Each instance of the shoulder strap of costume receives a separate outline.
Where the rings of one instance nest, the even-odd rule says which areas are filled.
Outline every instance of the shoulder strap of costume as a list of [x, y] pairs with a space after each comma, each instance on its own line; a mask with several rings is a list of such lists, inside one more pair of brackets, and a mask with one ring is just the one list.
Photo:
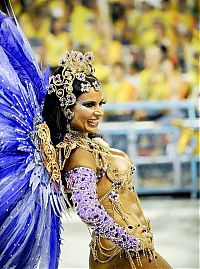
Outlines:
[[65, 137], [63, 141], [56, 145], [57, 154], [60, 171], [62, 171], [64, 168], [66, 161], [70, 156], [72, 151], [77, 148], [81, 148], [83, 149], [90, 150], [90, 149], [87, 143], [87, 140], [82, 138], [83, 137], [74, 137], [70, 135], [65, 135]]
[[67, 133], [64, 138], [64, 140], [57, 145], [56, 146], [58, 161], [61, 172], [64, 168], [66, 161], [70, 156], [72, 151], [77, 148], [81, 148], [91, 152], [95, 160], [97, 169], [98, 171], [101, 167], [104, 171], [105, 170], [107, 169], [107, 157], [110, 155], [109, 148], [108, 144], [103, 140], [99, 138], [91, 139], [81, 136], [81, 134], [77, 135], [73, 135], [69, 133], [70, 134]]

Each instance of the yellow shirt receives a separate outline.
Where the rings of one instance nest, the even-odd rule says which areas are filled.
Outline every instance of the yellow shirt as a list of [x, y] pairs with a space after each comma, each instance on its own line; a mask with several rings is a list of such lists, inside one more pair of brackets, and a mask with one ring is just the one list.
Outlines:
[[108, 52], [108, 60], [109, 64], [114, 64], [114, 63], [122, 60], [122, 48], [123, 48], [121, 43], [119, 41], [115, 40], [110, 40], [112, 41], [108, 44], [107, 48]]
[[71, 35], [72, 40], [75, 44], [77, 43], [81, 44], [92, 45], [94, 41], [95, 43], [97, 38], [95, 26], [94, 20], [95, 22], [95, 16], [94, 12], [90, 9], [80, 4], [75, 4], [73, 11], [70, 18], [71, 26], [72, 30]]
[[166, 100], [170, 98], [170, 92], [167, 85], [164, 74], [161, 72], [157, 70], [155, 71], [149, 69], [145, 69], [140, 73], [139, 78], [140, 83], [139, 84], [138, 91], [141, 100]]
[[25, 34], [28, 39], [36, 39], [41, 40], [49, 33], [51, 21], [50, 22], [50, 18], [34, 18], [36, 19], [31, 18], [30, 14], [26, 13], [24, 13], [20, 18], [20, 24]]
[[44, 41], [43, 47], [45, 51], [45, 64], [50, 64], [52, 68], [53, 67], [57, 67], [61, 58], [63, 58], [65, 55], [66, 51], [71, 49], [70, 44], [70, 40], [69, 36], [67, 32], [62, 32], [57, 35], [50, 33], [47, 35]]
[[113, 103], [128, 102], [135, 100], [136, 96], [136, 90], [131, 83], [125, 80], [123, 80], [119, 82], [112, 82], [112, 81], [107, 84], [104, 89], [105, 91], [106, 101], [109, 102]]

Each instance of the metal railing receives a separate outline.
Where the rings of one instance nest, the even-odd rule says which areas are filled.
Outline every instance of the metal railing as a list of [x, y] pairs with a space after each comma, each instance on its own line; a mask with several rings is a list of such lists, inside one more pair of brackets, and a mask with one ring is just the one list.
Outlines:
[[139, 110], [143, 110], [147, 111], [152, 110], [161, 110], [165, 109], [178, 110], [186, 110], [189, 118], [195, 118], [196, 116], [195, 112], [196, 108], [199, 104], [195, 102], [190, 100], [184, 100], [182, 101], [136, 101], [124, 103], [109, 103], [104, 106], [105, 107], [105, 111], [109, 112], [110, 111], [116, 111], [133, 110], [131, 111]]

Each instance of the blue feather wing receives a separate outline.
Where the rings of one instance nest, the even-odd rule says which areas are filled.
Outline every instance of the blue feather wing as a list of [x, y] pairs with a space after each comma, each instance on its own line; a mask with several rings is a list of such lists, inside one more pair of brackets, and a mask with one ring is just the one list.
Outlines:
[[58, 263], [60, 252], [60, 231], [61, 227], [60, 218], [61, 211], [65, 206], [64, 197], [54, 187], [42, 161], [41, 153], [36, 150], [39, 143], [34, 136], [34, 131], [36, 131], [34, 124], [35, 120], [42, 121], [41, 112], [41, 106], [46, 92], [45, 88], [48, 83], [49, 77], [49, 68], [43, 77], [39, 68], [33, 57], [30, 46], [20, 29], [11, 19], [0, 11], [0, 122], [0, 268], [36, 268], [40, 261], [40, 268], [47, 268], [54, 269], [58, 268]]
[[10, 63], [8, 58], [3, 49], [0, 46], [0, 57], [2, 60], [2, 64], [0, 64], [0, 139], [1, 151], [10, 151], [9, 150], [15, 151], [19, 150], [26, 152], [34, 152], [34, 149], [30, 139], [30, 133], [33, 129], [33, 121], [34, 115], [40, 113], [40, 108], [36, 98], [36, 96], [31, 83], [26, 82], [25, 86], [23, 86], [19, 77]]
[[[51, 269], [58, 268], [58, 258], [60, 254], [60, 232], [61, 228], [60, 217], [55, 214], [49, 196], [51, 192], [51, 186], [44, 183], [48, 175], [41, 165], [33, 165], [34, 169], [30, 168], [22, 174], [18, 176], [17, 180], [10, 186], [13, 194], [8, 197], [2, 199], [7, 202], [1, 205], [1, 211], [3, 207], [3, 212], [6, 212], [7, 207], [9, 214], [0, 229], [0, 251], [1, 255], [0, 264], [1, 269], [4, 265], [7, 268], [36, 268], [36, 267], [40, 261], [40, 268], [47, 268]], [[30, 178], [32, 182], [30, 187]], [[31, 166], [32, 162], [28, 164]], [[15, 183], [19, 182], [18, 185]]]

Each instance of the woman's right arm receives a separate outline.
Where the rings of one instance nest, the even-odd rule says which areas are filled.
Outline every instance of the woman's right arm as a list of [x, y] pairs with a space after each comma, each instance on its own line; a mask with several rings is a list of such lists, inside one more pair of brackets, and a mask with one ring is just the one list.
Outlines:
[[126, 232], [125, 228], [118, 225], [110, 215], [106, 211], [103, 206], [99, 203], [96, 188], [97, 179], [95, 171], [95, 163], [93, 163], [93, 157], [90, 152], [85, 151], [81, 150], [76, 150], [72, 159], [72, 164], [69, 171], [65, 173], [65, 178], [72, 192], [72, 198], [76, 206], [77, 213], [80, 218], [90, 227], [94, 230], [94, 234], [99, 235], [108, 239], [120, 247], [126, 250], [135, 252], [140, 250], [144, 248], [143, 244], [139, 238], [133, 236]]

